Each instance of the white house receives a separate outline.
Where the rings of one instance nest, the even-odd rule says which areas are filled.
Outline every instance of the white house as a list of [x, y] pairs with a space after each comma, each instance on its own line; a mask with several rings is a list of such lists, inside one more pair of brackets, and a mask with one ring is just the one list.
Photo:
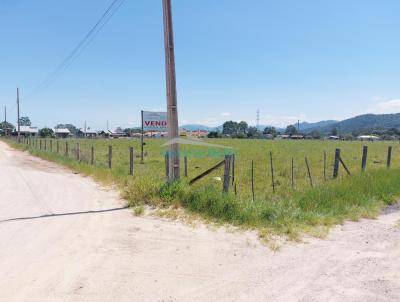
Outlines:
[[86, 138], [96, 138], [98, 134], [98, 131], [92, 129], [88, 127], [87, 129], [86, 127], [86, 130], [82, 128], [79, 130], [84, 134], [82, 135]]
[[378, 137], [373, 135], [360, 135], [362, 136], [358, 136], [358, 140], [365, 141], [378, 141], [382, 139]]
[[71, 131], [70, 133], [69, 129], [65, 128], [54, 128], [56, 129], [52, 129], [54, 130], [54, 134], [56, 138], [69, 138], [67, 137], [71, 136]]
[[[26, 126], [20, 126], [20, 134], [23, 136], [37, 136], [39, 131], [38, 127]], [[16, 131], [17, 133], [17, 128]]]

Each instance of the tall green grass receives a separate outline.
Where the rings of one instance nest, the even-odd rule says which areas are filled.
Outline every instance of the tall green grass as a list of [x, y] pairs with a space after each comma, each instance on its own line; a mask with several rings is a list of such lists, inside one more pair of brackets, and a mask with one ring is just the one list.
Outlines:
[[[378, 214], [381, 208], [396, 201], [400, 194], [400, 168], [384, 169], [388, 143], [370, 143], [368, 168], [367, 173], [361, 174], [360, 170], [361, 150], [363, 144], [340, 142], [270, 142], [251, 140], [217, 140], [212, 143], [230, 144], [238, 150], [236, 172], [240, 194], [236, 196], [232, 193], [221, 194], [221, 183], [212, 180], [212, 176], [221, 175], [219, 171], [194, 186], [188, 186], [188, 179], [183, 179], [180, 183], [166, 184], [161, 144], [159, 140], [148, 140], [146, 147], [147, 155], [144, 166], [135, 162], [136, 176], [132, 177], [128, 175], [128, 147], [134, 145], [138, 151], [137, 141], [120, 140], [112, 141], [102, 140], [80, 141], [82, 155], [79, 163], [75, 158], [73, 146], [77, 141], [70, 140], [70, 158], [63, 157], [63, 150], [58, 154], [7, 141], [14, 147], [26, 150], [45, 159], [58, 162], [86, 175], [90, 175], [100, 181], [117, 185], [126, 199], [134, 206], [149, 205], [159, 207], [178, 206], [217, 222], [223, 222], [239, 226], [262, 229], [296, 238], [303, 232], [308, 232], [317, 226], [327, 227], [342, 223], [345, 219], [373, 218]], [[355, 176], [347, 177], [343, 172], [338, 179], [324, 182], [322, 169], [323, 151], [328, 153], [328, 171], [331, 171], [334, 149], [339, 146], [342, 150], [343, 158]], [[193, 177], [220, 159], [212, 158], [189, 158], [189, 172]], [[271, 193], [267, 155], [270, 149], [275, 156], [275, 167], [277, 175], [278, 194]], [[250, 172], [248, 165], [253, 158], [256, 162], [256, 197], [254, 201], [248, 191]], [[305, 167], [300, 169], [301, 158], [306, 155], [309, 159], [316, 187], [312, 189], [308, 184]], [[287, 159], [297, 155], [296, 190], [291, 190], [289, 173], [291, 164]], [[108, 143], [114, 145], [114, 169], [108, 169], [106, 164]], [[96, 148], [96, 164], [91, 167], [86, 152], [93, 143]], [[394, 149], [392, 165], [399, 167], [400, 163], [396, 155], [397, 145]]]

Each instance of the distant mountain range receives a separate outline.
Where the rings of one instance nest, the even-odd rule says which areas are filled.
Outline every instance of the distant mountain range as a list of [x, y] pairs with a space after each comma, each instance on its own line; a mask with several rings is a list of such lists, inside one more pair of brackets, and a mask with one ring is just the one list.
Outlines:
[[327, 133], [335, 129], [342, 133], [345, 132], [354, 132], [367, 131], [375, 129], [379, 129], [400, 128], [400, 113], [395, 114], [367, 114], [358, 116], [326, 125], [315, 127], [311, 127], [306, 131], [309, 132], [316, 130], [325, 133]]
[[197, 131], [202, 130], [210, 132], [211, 131], [217, 131], [217, 128], [221, 128], [222, 130], [222, 126], [218, 127], [211, 127], [203, 125], [197, 124], [189, 124], [180, 126], [181, 131], [182, 129], [189, 131]]
[[[309, 133], [313, 131], [318, 131], [322, 133], [330, 133], [333, 129], [337, 129], [341, 133], [359, 132], [363, 132], [375, 129], [383, 129], [396, 128], [400, 129], [400, 112], [395, 114], [367, 114], [361, 115], [341, 121], [331, 120], [327, 120], [313, 123], [303, 122], [299, 124], [300, 130], [302, 132]], [[211, 131], [222, 131], [222, 125], [217, 127], [211, 127], [195, 124], [191, 124], [187, 125], [184, 125], [179, 128], [191, 131], [196, 131], [200, 130]], [[268, 125], [261, 125], [257, 128], [261, 131]], [[286, 129], [277, 127], [277, 131], [283, 131]]]
[[308, 132], [313, 130], [315, 129], [329, 127], [339, 122], [340, 121], [332, 120], [325, 120], [327, 121], [322, 121], [313, 123], [303, 122], [299, 124], [300, 131], [304, 132]]

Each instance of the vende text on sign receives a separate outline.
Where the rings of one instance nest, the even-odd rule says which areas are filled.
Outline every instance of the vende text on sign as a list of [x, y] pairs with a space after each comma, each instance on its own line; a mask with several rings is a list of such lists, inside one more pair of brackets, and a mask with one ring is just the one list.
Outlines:
[[143, 111], [143, 126], [145, 131], [163, 131], [163, 132], [167, 131], [167, 113], [165, 112], [155, 112]]

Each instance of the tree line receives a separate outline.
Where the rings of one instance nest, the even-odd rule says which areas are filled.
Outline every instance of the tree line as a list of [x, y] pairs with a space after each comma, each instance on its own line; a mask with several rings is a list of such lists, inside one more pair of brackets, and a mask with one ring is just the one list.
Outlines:
[[321, 132], [317, 130], [305, 131], [301, 131], [294, 125], [288, 125], [285, 130], [279, 130], [272, 126], [268, 126], [263, 129], [259, 129], [255, 127], [250, 126], [244, 121], [237, 122], [233, 121], [226, 121], [222, 126], [222, 131], [213, 131], [208, 134], [208, 138], [219, 138], [223, 137], [240, 138], [261, 138], [263, 137], [274, 138], [280, 135], [286, 135], [290, 136], [297, 135], [301, 135], [311, 139], [320, 139], [326, 136], [333, 136], [345, 140], [353, 140], [362, 135], [375, 135], [385, 140], [400, 139], [400, 129], [394, 128], [390, 128], [386, 129], [382, 128], [374, 128], [348, 132], [342, 132], [335, 128], [332, 129], [328, 132]]

